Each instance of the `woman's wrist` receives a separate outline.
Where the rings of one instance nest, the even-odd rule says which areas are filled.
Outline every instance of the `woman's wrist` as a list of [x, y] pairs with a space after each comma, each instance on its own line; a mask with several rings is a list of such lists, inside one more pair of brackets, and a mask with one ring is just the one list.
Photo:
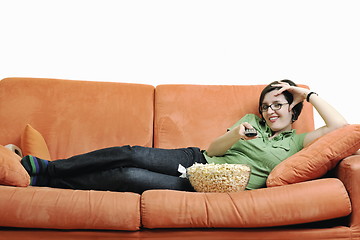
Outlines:
[[318, 96], [319, 95], [315, 92], [312, 91], [308, 93], [306, 97], [306, 101], [309, 102], [310, 102], [310, 99], [312, 95], [314, 95]]
[[230, 134], [229, 139], [230, 139], [235, 142], [239, 141], [243, 136], [240, 131], [240, 124], [239, 126], [231, 130], [230, 129], [229, 136]]

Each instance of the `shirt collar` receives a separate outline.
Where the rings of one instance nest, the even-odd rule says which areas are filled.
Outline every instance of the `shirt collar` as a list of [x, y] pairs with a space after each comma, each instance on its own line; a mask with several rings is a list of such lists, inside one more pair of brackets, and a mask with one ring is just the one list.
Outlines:
[[[275, 140], [279, 140], [284, 138], [289, 137], [296, 133], [296, 130], [294, 129], [289, 130], [291, 131], [285, 131], [280, 133], [278, 136], [274, 137]], [[264, 128], [265, 126], [265, 132], [268, 138], [270, 138], [273, 134], [273, 132], [269, 126], [265, 123], [264, 126], [265, 124]]]

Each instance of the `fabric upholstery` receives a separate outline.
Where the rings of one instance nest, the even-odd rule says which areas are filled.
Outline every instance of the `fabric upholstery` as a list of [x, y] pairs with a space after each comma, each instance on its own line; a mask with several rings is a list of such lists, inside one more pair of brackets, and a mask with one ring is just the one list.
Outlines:
[[[251, 113], [258, 114], [258, 100], [261, 92], [265, 85], [244, 86], [244, 85], [231, 86], [205, 85], [160, 85], [156, 87], [155, 98], [154, 147], [171, 148], [194, 146], [204, 149], [216, 138], [225, 133], [227, 129], [237, 122], [241, 118], [246, 114]], [[313, 109], [311, 104], [305, 102], [303, 111], [298, 120], [295, 122], [294, 127], [300, 133], [314, 130]]]
[[6, 217], [0, 217], [0, 226], [6, 226], [28, 228], [78, 229], [97, 229], [120, 230], [138, 230], [140, 226], [140, 195], [133, 193], [126, 193], [103, 191], [83, 191], [64, 189], [56, 189], [41, 187], [13, 188], [12, 187], [2, 187], [0, 197], [1, 215]]
[[46, 141], [52, 159], [64, 158], [101, 148], [114, 146], [131, 145], [152, 146], [153, 137], [154, 87], [149, 85], [141, 84], [98, 82], [32, 78], [8, 78], [0, 81], [0, 144], [5, 145], [10, 143], [20, 146], [20, 137], [26, 125], [29, 124], [43, 135]]
[[20, 231], [17, 229], [9, 229], [5, 231], [1, 231], [0, 239], [5, 240], [16, 239], [37, 240], [41, 239], [62, 240], [96, 239], [113, 240], [178, 240], [184, 239], [189, 240], [270, 240], [347, 240], [354, 240], [360, 238], [357, 236], [351, 237], [351, 231], [349, 227], [341, 226], [326, 228], [322, 228], [314, 227], [310, 228], [302, 227], [294, 227], [291, 226], [278, 229], [274, 228], [248, 229], [229, 229], [225, 228], [209, 229], [144, 229], [135, 232], [131, 231], [78, 231], [74, 230], [70, 231], [48, 231], [40, 229], [23, 229]]
[[25, 187], [29, 185], [30, 181], [30, 177], [26, 171], [22, 166], [20, 162], [21, 158], [16, 154], [9, 149], [4, 147], [5, 146], [0, 145], [0, 185], [7, 185], [12, 186]]
[[[253, 239], [335, 239], [357, 238], [359, 234], [359, 208], [350, 206], [347, 190], [355, 204], [358, 202], [358, 175], [352, 166], [359, 160], [346, 161], [350, 166], [341, 168], [341, 178], [347, 189], [336, 179], [324, 179], [277, 187], [230, 194], [221, 193], [209, 194], [160, 190], [153, 190], [144, 193], [141, 200], [139, 194], [127, 193], [89, 191], [34, 187], [23, 188], [7, 186], [0, 186], [0, 227], [17, 227], [30, 229], [0, 229], [0, 239], [31, 237], [49, 239], [98, 237], [107, 239], [138, 238], [151, 238], [176, 239], [180, 237], [191, 239], [222, 239], [226, 238]], [[156, 87], [156, 97], [154, 93], [154, 87], [150, 85], [25, 78], [9, 78], [0, 81], [0, 144], [5, 145], [10, 143], [20, 146], [21, 136], [27, 123], [40, 133], [46, 141], [52, 159], [62, 158], [104, 147], [129, 144], [134, 145], [164, 147], [198, 146], [203, 149], [216, 137], [222, 134], [246, 113], [257, 113], [257, 98], [263, 86], [228, 86], [162, 85]], [[312, 104], [305, 103], [304, 112], [294, 126], [299, 133], [313, 130]], [[326, 220], [323, 228], [318, 228], [312, 225], [314, 221], [339, 217], [348, 215], [352, 211], [350, 223], [329, 225]], [[237, 228], [241, 226], [276, 226], [292, 224], [310, 221], [306, 228], [290, 226], [276, 228]], [[72, 231], [39, 230], [32, 228], [72, 229]], [[86, 231], [77, 229], [104, 229], [125, 231]], [[168, 229], [146, 229], [159, 227]]]
[[318, 178], [322, 176], [335, 167], [340, 160], [353, 154], [360, 148], [360, 125], [354, 124], [353, 125], [349, 125], [331, 132], [320, 138], [304, 149], [288, 158], [274, 168], [267, 179], [267, 187], [277, 186], [300, 182]]
[[51, 157], [46, 143], [45, 140], [41, 134], [29, 124], [27, 124], [21, 136], [21, 148], [24, 156], [29, 155], [35, 156], [40, 158], [42, 159], [51, 160]]
[[142, 206], [142, 224], [147, 228], [245, 228], [277, 226], [324, 220], [348, 215], [351, 211], [351, 205], [346, 191], [341, 182], [337, 179], [323, 179], [310, 182], [306, 182], [279, 187], [269, 188], [233, 193], [194, 193], [188, 192], [151, 190], [143, 193], [141, 202]]
[[350, 219], [352, 229], [356, 230], [354, 234], [356, 234], [353, 239], [360, 239], [360, 214], [356, 214], [360, 212], [360, 190], [359, 186], [360, 180], [360, 155], [353, 155], [348, 157], [341, 161], [337, 170], [337, 176], [344, 184], [346, 188], [351, 199], [352, 204], [353, 214], [351, 214]]

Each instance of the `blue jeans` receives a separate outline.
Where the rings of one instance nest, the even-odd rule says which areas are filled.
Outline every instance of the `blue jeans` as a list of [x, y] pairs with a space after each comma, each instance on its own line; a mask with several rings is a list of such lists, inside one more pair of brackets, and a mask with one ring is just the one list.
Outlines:
[[123, 146], [102, 149], [64, 159], [49, 162], [46, 180], [46, 185], [50, 187], [91, 190], [96, 190], [123, 191], [141, 193], [146, 190], [153, 189], [168, 189], [190, 191], [194, 191], [188, 179], [180, 178], [178, 170], [179, 163], [186, 168], [196, 163], [207, 163], [200, 149], [196, 148], [167, 149], [151, 148], [136, 146]]

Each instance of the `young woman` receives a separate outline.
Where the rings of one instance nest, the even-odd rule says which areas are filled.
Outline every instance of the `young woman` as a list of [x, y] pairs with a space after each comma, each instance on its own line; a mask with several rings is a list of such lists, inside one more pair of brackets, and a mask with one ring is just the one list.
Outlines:
[[[273, 168], [282, 161], [300, 150], [314, 140], [334, 130], [347, 124], [346, 120], [331, 106], [316, 94], [307, 89], [298, 87], [291, 80], [283, 80], [279, 82], [274, 82], [265, 87], [261, 94], [259, 101], [259, 110], [261, 118], [253, 114], [247, 115], [240, 120], [225, 134], [212, 142], [205, 154], [207, 162], [212, 163], [244, 163], [251, 165], [251, 176], [247, 189], [255, 189], [265, 186], [267, 177]], [[292, 123], [296, 121], [302, 110], [304, 100], [310, 102], [315, 108], [323, 119], [326, 125], [312, 132], [298, 135], [292, 128]], [[258, 131], [257, 137], [246, 137], [244, 129], [253, 127]]]
[[[188, 180], [183, 178], [179, 178], [178, 168], [179, 164], [187, 168], [196, 163], [234, 163], [250, 165], [252, 171], [247, 189], [253, 189], [260, 188], [265, 186], [266, 179], [272, 169], [283, 160], [297, 152], [314, 140], [335, 129], [343, 126], [348, 123], [338, 112], [315, 93], [307, 89], [298, 87], [291, 80], [283, 80], [269, 84], [262, 92], [259, 101], [259, 110], [261, 117], [251, 114], [245, 116], [232, 127], [222, 136], [213, 141], [206, 151], [201, 151], [197, 148], [167, 149], [148, 148], [137, 146], [127, 146], [107, 148], [59, 160], [49, 161], [30, 156], [26, 156], [20, 161], [31, 177], [31, 185], [73, 189], [94, 190], [124, 191], [140, 193], [149, 189], [166, 189], [194, 191]], [[327, 125], [312, 132], [298, 135], [292, 128], [292, 123], [297, 120], [302, 108], [302, 103], [305, 99], [312, 104], [324, 120]], [[245, 128], [257, 130], [257, 135], [252, 137], [246, 137]]]

